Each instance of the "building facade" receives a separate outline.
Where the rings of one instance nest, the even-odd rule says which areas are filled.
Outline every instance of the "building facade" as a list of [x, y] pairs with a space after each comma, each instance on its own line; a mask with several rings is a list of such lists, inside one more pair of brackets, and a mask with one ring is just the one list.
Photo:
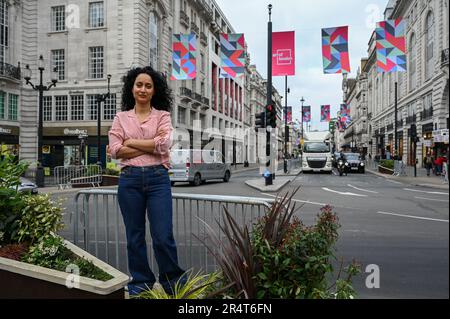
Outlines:
[[[357, 82], [367, 83], [367, 91], [368, 151], [373, 156], [385, 157], [387, 150], [392, 154], [397, 153], [407, 165], [414, 165], [416, 158], [419, 165], [427, 152], [432, 152], [436, 155], [448, 154], [448, 135], [449, 123], [448, 90], [449, 75], [448, 71], [449, 15], [449, 7], [448, 0], [417, 0], [411, 1], [400, 0], [390, 1], [385, 11], [385, 19], [395, 19], [403, 16], [406, 22], [407, 72], [378, 73], [376, 66], [375, 34], [370, 38], [367, 61], [361, 71], [366, 76]], [[416, 125], [418, 139], [417, 144], [411, 137], [411, 128]], [[395, 122], [395, 101], [397, 95], [397, 122]], [[394, 150], [396, 134], [398, 150]]]
[[[254, 68], [250, 68], [250, 60], [247, 55], [245, 75], [236, 79], [220, 78], [220, 33], [235, 33], [234, 29], [214, 0], [120, 0], [101, 1], [63, 0], [58, 2], [47, 0], [36, 1], [0, 0], [0, 25], [1, 31], [0, 56], [0, 134], [2, 149], [13, 149], [20, 154], [20, 158], [35, 164], [37, 159], [39, 101], [37, 92], [21, 78], [20, 69], [28, 65], [32, 71], [31, 82], [35, 85], [39, 84], [38, 60], [40, 55], [44, 57], [43, 85], [50, 84], [50, 70], [56, 69], [58, 83], [44, 94], [43, 105], [43, 166], [50, 168], [66, 165], [96, 163], [99, 151], [102, 164], [106, 162], [107, 135], [115, 115], [121, 108], [122, 77], [131, 67], [150, 65], [165, 74], [173, 93], [174, 99], [172, 114], [173, 126], [181, 132], [179, 136], [174, 135], [175, 147], [184, 147], [178, 139], [186, 131], [189, 147], [194, 147], [194, 127], [201, 132], [202, 139], [197, 147], [205, 147], [215, 135], [220, 137], [216, 149], [222, 150], [228, 162], [241, 163], [247, 159], [252, 144], [247, 133], [254, 124], [251, 97], [252, 88], [251, 81]], [[197, 76], [195, 80], [174, 81], [170, 80], [172, 69], [172, 33], [192, 33], [197, 35]], [[97, 128], [98, 115], [101, 121], [101, 149], [97, 150]], [[99, 102], [98, 97], [106, 94], [109, 88], [110, 96], [103, 102]]]

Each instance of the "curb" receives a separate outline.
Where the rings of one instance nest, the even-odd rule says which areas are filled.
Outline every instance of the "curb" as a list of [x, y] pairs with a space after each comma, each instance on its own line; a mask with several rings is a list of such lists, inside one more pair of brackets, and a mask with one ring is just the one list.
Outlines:
[[404, 180], [402, 180], [402, 177], [396, 177], [389, 175], [384, 174], [374, 171], [366, 169], [366, 172], [382, 177], [389, 179], [395, 180], [403, 183], [404, 184], [412, 185], [414, 186], [427, 187], [439, 189], [443, 189], [448, 190], [450, 185], [446, 184], [440, 184], [442, 185], [436, 184], [429, 184], [412, 181]]
[[279, 191], [285, 186], [291, 182], [291, 179], [288, 179], [284, 181], [279, 185], [262, 186], [258, 186], [255, 182], [260, 182], [260, 180], [251, 180], [245, 181], [245, 184], [250, 187], [260, 191], [263, 192], [277, 192]]

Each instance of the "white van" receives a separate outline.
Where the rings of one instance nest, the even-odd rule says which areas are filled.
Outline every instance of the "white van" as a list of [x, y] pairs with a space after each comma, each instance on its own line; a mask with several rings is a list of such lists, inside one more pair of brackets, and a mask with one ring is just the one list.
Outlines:
[[228, 182], [231, 176], [231, 171], [230, 164], [223, 163], [223, 157], [221, 152], [213, 150], [189, 150], [177, 149], [171, 151], [170, 159], [171, 167], [169, 174], [172, 186], [177, 182], [189, 182], [191, 185], [198, 186], [205, 181], [219, 179]]

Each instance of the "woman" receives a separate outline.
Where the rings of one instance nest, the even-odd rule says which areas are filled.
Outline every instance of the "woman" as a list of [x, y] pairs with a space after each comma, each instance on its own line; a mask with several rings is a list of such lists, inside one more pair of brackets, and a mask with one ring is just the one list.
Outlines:
[[121, 171], [118, 192], [118, 199], [126, 230], [128, 259], [128, 266], [132, 279], [128, 286], [129, 294], [134, 295], [147, 288], [151, 289], [156, 280], [155, 276], [148, 264], [146, 241], [145, 243], [146, 212], [149, 221], [155, 257], [159, 267], [159, 281], [167, 293], [171, 293], [175, 283], [181, 278], [183, 283], [183, 271], [178, 264], [176, 246], [172, 230], [172, 198], [170, 180], [168, 174], [172, 127], [170, 114], [172, 99], [170, 90], [163, 75], [149, 67], [131, 69], [123, 79], [124, 84], [122, 94], [122, 111], [116, 115], [109, 133], [109, 151], [112, 157], [121, 159]]
[[433, 164], [433, 159], [430, 153], [427, 153], [425, 158], [424, 159], [424, 165], [426, 170], [427, 176], [430, 176], [430, 172], [432, 168]]

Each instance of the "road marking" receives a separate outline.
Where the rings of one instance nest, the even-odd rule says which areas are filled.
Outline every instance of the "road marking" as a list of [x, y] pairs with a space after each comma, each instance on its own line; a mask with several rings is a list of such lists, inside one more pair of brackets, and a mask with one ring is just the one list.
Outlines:
[[378, 194], [378, 192], [374, 191], [367, 190], [359, 188], [356, 187], [350, 184], [348, 184], [348, 186], [361, 191], [372, 193]]
[[406, 188], [404, 188], [404, 190], [416, 192], [431, 194], [446, 195], [447, 195], [448, 197], [449, 193], [441, 192], [425, 191], [417, 190]]
[[328, 188], [322, 187], [323, 190], [336, 193], [343, 195], [349, 196], [366, 197], [369, 195], [357, 194], [349, 192], [341, 192], [332, 190]]
[[392, 183], [403, 185], [402, 184], [401, 182], [400, 182], [387, 179], [385, 180]]
[[434, 199], [422, 197], [419, 197], [415, 196], [415, 198], [420, 199], [428, 200], [432, 201], [445, 202], [449, 202], [449, 200], [444, 200]]
[[[300, 200], [296, 199], [292, 199], [292, 201], [304, 203], [309, 204], [322, 206], [326, 206], [328, 204], [322, 203], [321, 203], [309, 201]], [[261, 193], [261, 194], [272, 197], [276, 198], [277, 196], [270, 194], [265, 193]]]
[[424, 217], [416, 216], [407, 215], [392, 213], [378, 211], [377, 213], [379, 214], [390, 215], [402, 217], [417, 219], [427, 220], [434, 221], [446, 222], [447, 223], [450, 221], [448, 220], [436, 219]]

